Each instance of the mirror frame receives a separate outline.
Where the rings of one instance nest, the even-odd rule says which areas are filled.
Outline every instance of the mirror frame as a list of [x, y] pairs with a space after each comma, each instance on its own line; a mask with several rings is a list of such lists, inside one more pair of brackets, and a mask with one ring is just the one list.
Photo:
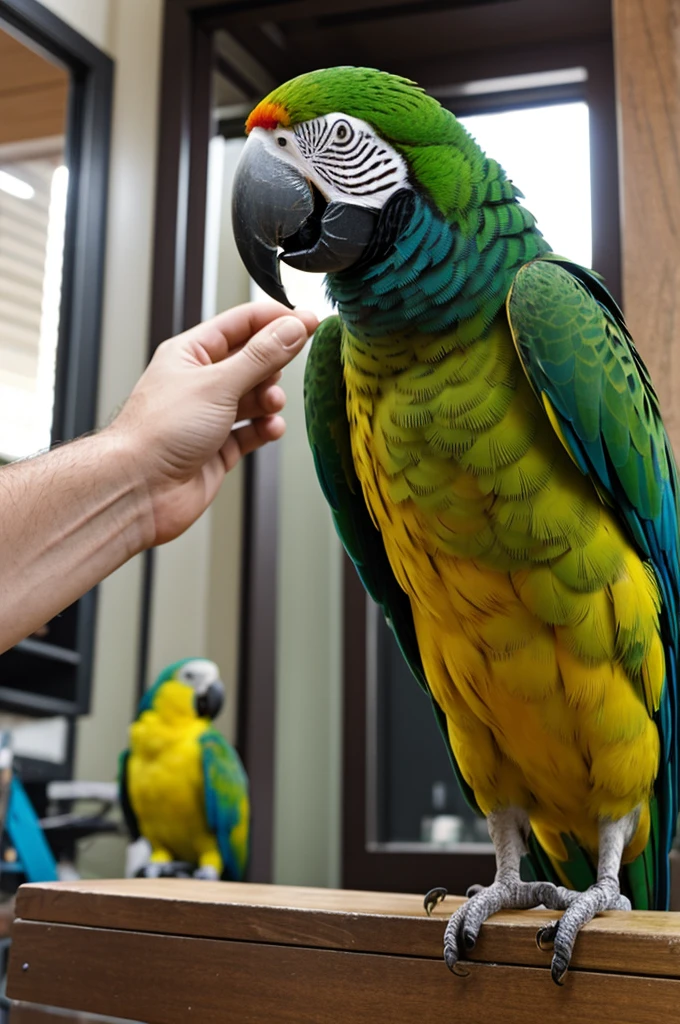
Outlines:
[[[69, 176], [52, 435], [52, 445], [83, 435], [95, 428], [102, 308], [114, 61], [36, 0], [0, 0], [0, 26], [20, 41], [68, 70], [71, 76], [65, 136], [65, 159], [69, 169]], [[58, 692], [53, 696], [24, 693], [19, 688], [3, 685], [2, 674], [7, 663], [0, 659], [0, 705], [14, 710], [74, 716], [89, 711], [93, 655], [96, 593], [93, 589], [68, 610], [76, 616], [76, 649], [70, 652], [35, 639], [24, 640], [2, 658], [23, 659], [40, 658], [39, 664], [46, 668], [49, 661], [73, 666], [74, 680], [66, 697]]]

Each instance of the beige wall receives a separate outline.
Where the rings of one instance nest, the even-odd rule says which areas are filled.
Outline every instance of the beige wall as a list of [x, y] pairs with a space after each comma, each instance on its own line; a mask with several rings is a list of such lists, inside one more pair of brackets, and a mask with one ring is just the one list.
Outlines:
[[[98, 417], [104, 423], [125, 398], [144, 367], [147, 346], [156, 168], [157, 114], [162, 0], [44, 0], [46, 5], [116, 60], [113, 122]], [[109, 780], [115, 777], [118, 753], [124, 745], [134, 703], [141, 587], [141, 559], [134, 559], [102, 583], [99, 593], [92, 716], [80, 722], [75, 767], [79, 778]], [[119, 873], [123, 866], [123, 840], [101, 840], [85, 848], [80, 863], [86, 873]]]

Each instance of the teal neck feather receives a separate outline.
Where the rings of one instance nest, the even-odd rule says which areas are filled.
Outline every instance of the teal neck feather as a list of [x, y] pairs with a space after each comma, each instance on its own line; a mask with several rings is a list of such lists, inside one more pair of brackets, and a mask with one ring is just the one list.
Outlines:
[[372, 265], [330, 276], [327, 281], [329, 295], [338, 305], [341, 317], [353, 334], [366, 339], [412, 331], [434, 333], [457, 328], [462, 339], [466, 336], [465, 323], [470, 322], [470, 340], [481, 335], [497, 314], [504, 302], [512, 280], [519, 267], [551, 249], [536, 228], [533, 216], [518, 203], [519, 193], [494, 161], [488, 160], [486, 180], [479, 189], [479, 200], [457, 221], [447, 219], [433, 202], [414, 192], [415, 209], [408, 225], [402, 228], [388, 255]]

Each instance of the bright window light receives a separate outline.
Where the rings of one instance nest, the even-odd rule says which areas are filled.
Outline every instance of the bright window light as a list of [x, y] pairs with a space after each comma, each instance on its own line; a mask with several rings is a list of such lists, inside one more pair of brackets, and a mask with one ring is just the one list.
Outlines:
[[523, 205], [535, 215], [538, 227], [555, 252], [584, 266], [591, 267], [592, 253], [589, 127], [587, 103], [577, 102], [463, 117], [461, 121], [489, 156], [498, 161], [512, 180], [524, 194]]
[[63, 258], [69, 171], [63, 164], [55, 169], [51, 183], [48, 226], [45, 257], [36, 389], [35, 448], [39, 449], [50, 445], [53, 413], [56, 358], [61, 301]]
[[34, 197], [34, 190], [32, 186], [23, 180], [8, 172], [0, 170], [0, 189], [5, 192], [19, 199], [28, 200]]
[[[39, 335], [35, 340], [37, 347], [34, 380], [8, 371], [0, 375], [0, 460], [22, 458], [50, 446], [54, 399], [55, 368], [61, 299], [64, 239], [68, 184], [68, 169], [63, 165], [49, 172], [45, 185], [49, 187], [49, 204], [45, 212], [45, 238]], [[41, 202], [48, 196], [41, 193]]]

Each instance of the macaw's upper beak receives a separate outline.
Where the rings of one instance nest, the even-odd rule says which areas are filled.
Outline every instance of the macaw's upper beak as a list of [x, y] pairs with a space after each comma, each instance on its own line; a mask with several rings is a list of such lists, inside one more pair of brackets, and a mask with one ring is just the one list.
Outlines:
[[247, 141], [235, 173], [232, 201], [233, 230], [239, 253], [248, 271], [257, 284], [273, 298], [292, 308], [281, 283], [278, 259], [298, 269], [311, 272], [332, 273], [347, 269], [359, 260], [372, 237], [377, 219], [377, 213], [358, 206], [333, 201], [328, 203], [319, 191], [296, 169], [270, 152], [261, 136], [254, 131]]
[[211, 681], [208, 686], [196, 692], [194, 699], [194, 706], [198, 717], [212, 720], [217, 717], [224, 703], [225, 693], [224, 683], [219, 679]]

